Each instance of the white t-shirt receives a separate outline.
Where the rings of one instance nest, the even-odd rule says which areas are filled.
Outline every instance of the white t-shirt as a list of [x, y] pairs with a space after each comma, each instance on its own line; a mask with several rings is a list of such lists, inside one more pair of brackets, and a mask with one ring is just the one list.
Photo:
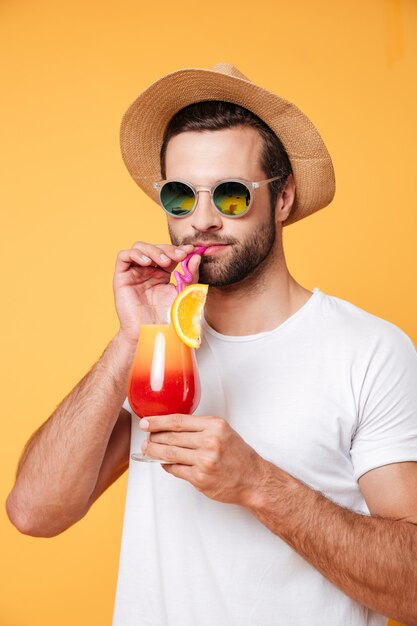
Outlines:
[[[346, 508], [369, 514], [356, 479], [372, 468], [395, 462], [417, 460], [417, 355], [411, 340], [397, 327], [346, 302], [315, 289], [307, 303], [273, 331], [238, 337], [220, 335], [204, 323], [203, 343], [197, 354], [203, 394], [196, 415], [221, 415], [259, 454]], [[216, 502], [203, 495], [187, 482], [167, 474], [160, 466], [130, 461], [130, 467], [113, 626], [382, 626], [388, 620], [353, 601], [242, 507]], [[138, 427], [139, 419], [132, 414], [131, 452], [138, 451], [144, 434]]]

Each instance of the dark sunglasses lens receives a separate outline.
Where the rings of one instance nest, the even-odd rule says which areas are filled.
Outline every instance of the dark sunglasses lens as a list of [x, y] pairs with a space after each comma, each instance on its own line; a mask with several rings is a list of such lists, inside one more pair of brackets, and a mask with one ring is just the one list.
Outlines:
[[193, 209], [195, 202], [195, 196], [191, 187], [184, 183], [174, 181], [163, 184], [160, 194], [161, 204], [168, 213], [174, 216], [183, 216], [188, 214]]
[[250, 203], [250, 191], [248, 187], [242, 183], [238, 182], [231, 181], [227, 182], [224, 182], [217, 186], [214, 191], [213, 198], [215, 204], [222, 213], [226, 215], [240, 215], [245, 212], [246, 212]]

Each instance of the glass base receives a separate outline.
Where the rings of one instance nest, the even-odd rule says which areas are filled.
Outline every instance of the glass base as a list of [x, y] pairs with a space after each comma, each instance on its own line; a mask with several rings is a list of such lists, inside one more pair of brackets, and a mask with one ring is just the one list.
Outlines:
[[143, 453], [131, 453], [131, 458], [136, 461], [148, 463], [165, 464], [173, 464], [173, 462], [163, 460], [159, 459], [155, 459], [150, 457], [146, 457]]

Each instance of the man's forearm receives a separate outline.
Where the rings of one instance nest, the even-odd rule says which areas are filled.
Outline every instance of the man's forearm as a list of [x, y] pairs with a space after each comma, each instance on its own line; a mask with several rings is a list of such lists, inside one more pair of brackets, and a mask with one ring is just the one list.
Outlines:
[[8, 499], [7, 505], [9, 516], [14, 517], [23, 531], [38, 534], [56, 534], [82, 517], [97, 480], [108, 442], [118, 417], [122, 403], [126, 395], [128, 375], [135, 349], [117, 334], [110, 343], [101, 357], [91, 370], [62, 402], [51, 416], [31, 438], [26, 446], [19, 463], [15, 485]]
[[341, 507], [272, 464], [265, 462], [264, 481], [246, 508], [274, 533], [280, 537], [336, 586], [359, 603], [410, 626], [417, 626], [417, 526], [408, 522], [365, 516]]

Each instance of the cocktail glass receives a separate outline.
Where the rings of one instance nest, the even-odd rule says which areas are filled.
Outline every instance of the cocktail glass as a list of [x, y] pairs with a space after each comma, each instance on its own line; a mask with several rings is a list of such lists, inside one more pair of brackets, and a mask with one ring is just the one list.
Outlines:
[[[165, 305], [139, 305], [140, 333], [134, 360], [129, 376], [128, 389], [128, 397], [130, 405], [135, 414], [141, 418], [154, 415], [166, 415], [175, 413], [190, 414], [197, 408], [200, 398], [200, 384], [194, 350], [185, 345], [179, 338], [170, 320], [170, 307]], [[167, 461], [150, 458], [140, 451], [132, 453], [131, 458], [138, 461], [162, 463]]]

